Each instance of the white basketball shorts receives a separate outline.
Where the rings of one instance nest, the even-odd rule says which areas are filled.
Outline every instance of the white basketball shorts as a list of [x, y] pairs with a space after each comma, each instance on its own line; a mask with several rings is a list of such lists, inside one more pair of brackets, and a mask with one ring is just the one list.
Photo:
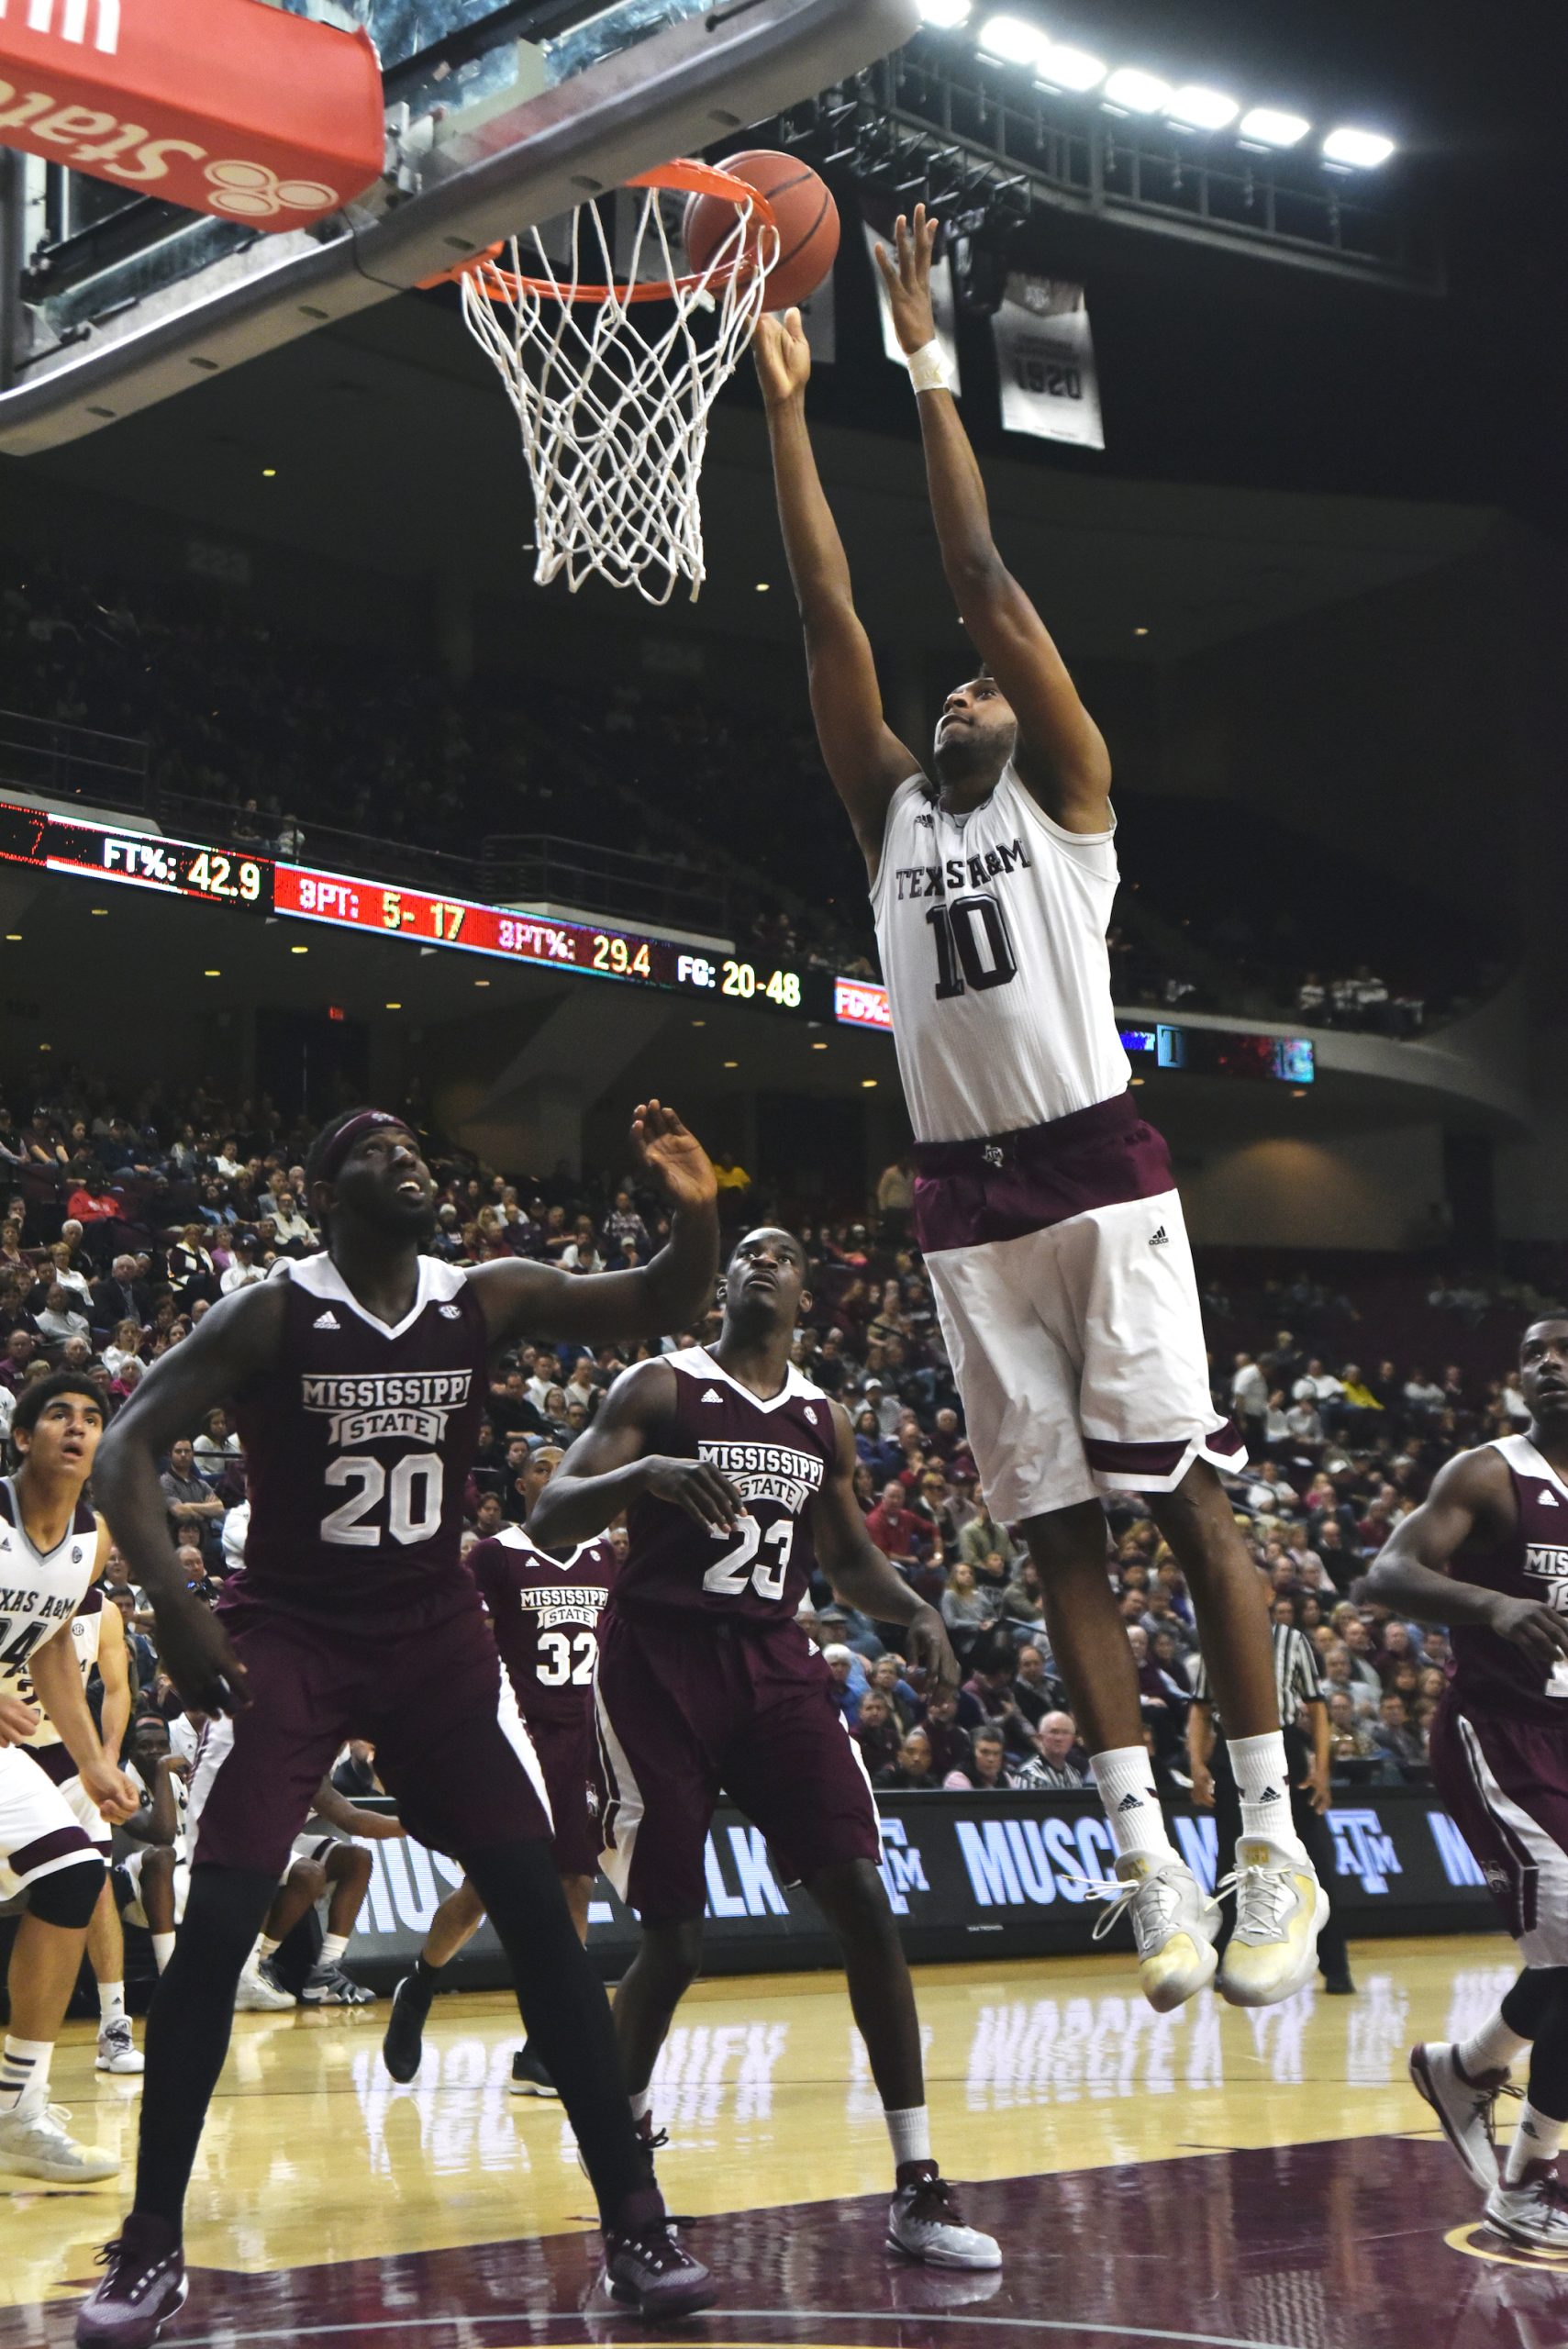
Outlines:
[[[91, 1809], [91, 1826], [86, 1824], [62, 1787], [56, 1786], [24, 1747], [0, 1747], [0, 1899], [9, 1899], [33, 1883], [89, 1858], [102, 1857], [111, 1831], [95, 1809]], [[78, 1779], [74, 1783], [82, 1804], [86, 1802]]]

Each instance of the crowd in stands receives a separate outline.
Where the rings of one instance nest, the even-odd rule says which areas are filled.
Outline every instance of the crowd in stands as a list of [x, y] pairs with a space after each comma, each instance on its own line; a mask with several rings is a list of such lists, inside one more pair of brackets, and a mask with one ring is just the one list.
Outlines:
[[[1340, 1778], [1392, 1778], [1422, 1766], [1447, 1642], [1355, 1601], [1355, 1580], [1451, 1453], [1529, 1419], [1507, 1363], [1524, 1318], [1557, 1301], [1539, 1286], [1419, 1272], [1404, 1279], [1407, 1324], [1449, 1336], [1454, 1359], [1389, 1356], [1365, 1338], [1357, 1303], [1335, 1283], [1305, 1273], [1244, 1287], [1241, 1262], [1206, 1281], [1210, 1332], [1268, 1331], [1215, 1358], [1215, 1400], [1245, 1431], [1250, 1460], [1229, 1492], [1275, 1620], [1301, 1628], [1320, 1653]], [[886, 1168], [863, 1220], [795, 1226], [808, 1258], [813, 1310], [796, 1342], [799, 1366], [850, 1413], [857, 1453], [856, 1487], [873, 1541], [941, 1612], [965, 1671], [956, 1698], [923, 1688], [890, 1631], [814, 1589], [814, 1629], [874, 1779], [892, 1787], [1081, 1785], [1085, 1760], [1051, 1651], [1038, 1573], [1013, 1530], [993, 1518], [976, 1472], [929, 1287], [908, 1234], [911, 1175], [902, 1163]], [[310, 1128], [262, 1101], [228, 1105], [199, 1088], [175, 1097], [117, 1100], [105, 1084], [65, 1074], [29, 1080], [22, 1113], [0, 1107], [0, 1434], [26, 1382], [64, 1364], [92, 1372], [116, 1408], [219, 1297], [319, 1245], [302, 1177]], [[581, 1274], [649, 1259], [665, 1230], [658, 1200], [628, 1174], [513, 1180], [447, 1144], [416, 1100], [406, 1105], [440, 1186], [432, 1252], [455, 1264], [523, 1253]], [[1184, 1579], [1140, 1499], [1123, 1496], [1106, 1505], [1106, 1558], [1137, 1664], [1148, 1739], [1167, 1788], [1185, 1785], [1184, 1733], [1198, 1656], [1196, 1625]], [[522, 1516], [521, 1468], [537, 1442], [568, 1443], [592, 1419], [628, 1353], [526, 1346], [497, 1363], [465, 1500], [470, 1541]], [[219, 1408], [172, 1445], [162, 1476], [172, 1526], [191, 1586], [213, 1598], [242, 1564], [249, 1508], [239, 1438]], [[128, 1620], [141, 1703], [174, 1718], [179, 1700], [157, 1667], [155, 1627], [117, 1562], [108, 1582]], [[723, 1207], [732, 1232], [790, 1206], [725, 1157]]]
[[[671, 889], [686, 884], [717, 898], [730, 934], [781, 958], [856, 977], [875, 973], [862, 863], [847, 824], [797, 821], [802, 800], [826, 810], [832, 796], [803, 702], [794, 723], [713, 691], [621, 675], [590, 697], [548, 668], [479, 676], [460, 690], [389, 645], [353, 652], [354, 692], [345, 694], [342, 650], [269, 623], [239, 597], [178, 582], [98, 584], [34, 562], [0, 592], [0, 639], [10, 707], [27, 715], [147, 740], [152, 804], [172, 829], [293, 859], [306, 854], [376, 875], [395, 842], [401, 880], [408, 851], [480, 860], [523, 840], [562, 839], [645, 858]], [[1126, 1006], [1237, 1012], [1406, 1036], [1478, 998], [1502, 973], [1452, 912], [1438, 919], [1396, 874], [1375, 874], [1252, 811], [1161, 797], [1121, 797], [1124, 884], [1111, 950], [1116, 1000]], [[1257, 875], [1256, 890], [1238, 894], [1229, 878], [1240, 869]], [[1387, 958], [1383, 974], [1362, 961], [1371, 938]]]

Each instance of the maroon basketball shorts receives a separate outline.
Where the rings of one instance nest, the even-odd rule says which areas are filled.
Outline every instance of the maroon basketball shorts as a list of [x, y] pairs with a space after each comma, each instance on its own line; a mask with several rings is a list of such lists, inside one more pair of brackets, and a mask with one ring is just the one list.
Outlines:
[[411, 1837], [454, 1857], [506, 1841], [550, 1835], [548, 1811], [499, 1720], [500, 1665], [488, 1624], [477, 1605], [431, 1621], [381, 1628], [360, 1613], [342, 1622], [289, 1614], [249, 1599], [223, 1615], [246, 1672], [250, 1705], [235, 1717], [233, 1747], [214, 1777], [200, 1814], [194, 1862], [280, 1873], [311, 1809], [317, 1787], [350, 1736], [374, 1742], [377, 1771]]
[[603, 1871], [646, 1924], [702, 1917], [706, 1901], [706, 1845], [715, 1807], [721, 1791], [763, 1832], [786, 1882], [806, 1881], [826, 1866], [858, 1859], [881, 1862], [879, 1819], [863, 1762], [833, 1699], [828, 1668], [793, 1620], [773, 1626], [684, 1610], [622, 1612], [613, 1603], [601, 1620], [596, 1705], [601, 1762], [606, 1785]]
[[603, 1798], [599, 1783], [594, 1720], [590, 1707], [584, 1706], [581, 1719], [573, 1721], [528, 1720], [528, 1727], [548, 1791], [554, 1828], [553, 1849], [558, 1872], [563, 1876], [594, 1876], [599, 1868], [604, 1842], [602, 1823]]
[[1562, 1723], [1464, 1704], [1451, 1689], [1441, 1699], [1430, 1728], [1429, 1762], [1436, 1787], [1483, 1872], [1507, 1927], [1528, 1966], [1568, 1966], [1568, 1701], [1563, 1701]]

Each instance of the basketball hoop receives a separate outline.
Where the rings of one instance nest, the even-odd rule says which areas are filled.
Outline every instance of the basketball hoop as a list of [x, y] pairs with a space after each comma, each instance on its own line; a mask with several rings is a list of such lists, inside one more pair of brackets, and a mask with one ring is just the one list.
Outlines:
[[[594, 573], [662, 606], [684, 577], [695, 600], [706, 573], [698, 492], [710, 409], [753, 334], [780, 240], [768, 198], [728, 172], [682, 160], [638, 175], [627, 185], [642, 190], [624, 277], [617, 278], [600, 209], [587, 201], [572, 214], [569, 258], [558, 267], [535, 229], [427, 282], [460, 282], [466, 324], [501, 374], [517, 415], [536, 510], [536, 581], [544, 584], [563, 572], [573, 593]], [[659, 197], [667, 189], [727, 199], [736, 206], [735, 225], [701, 270], [682, 275]], [[662, 273], [641, 281], [644, 254]]]

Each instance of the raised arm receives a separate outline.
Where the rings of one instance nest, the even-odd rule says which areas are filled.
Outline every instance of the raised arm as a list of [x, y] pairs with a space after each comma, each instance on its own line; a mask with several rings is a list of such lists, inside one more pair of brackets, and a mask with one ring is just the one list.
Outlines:
[[852, 1488], [856, 1453], [849, 1417], [841, 1406], [834, 1404], [832, 1411], [838, 1440], [837, 1460], [815, 1504], [814, 1530], [817, 1561], [837, 1597], [874, 1620], [908, 1628], [911, 1658], [924, 1666], [940, 1685], [957, 1687], [962, 1675], [945, 1626], [938, 1611], [918, 1597], [871, 1540]]
[[1433, 1625], [1481, 1625], [1519, 1647], [1533, 1662], [1547, 1669], [1568, 1652], [1568, 1620], [1543, 1603], [1507, 1596], [1462, 1579], [1450, 1570], [1468, 1542], [1498, 1538], [1512, 1531], [1512, 1496], [1507, 1469], [1498, 1453], [1487, 1448], [1459, 1455], [1440, 1471], [1426, 1502], [1400, 1522], [1355, 1591], [1357, 1598]]
[[848, 813], [873, 881], [879, 863], [889, 804], [900, 783], [920, 771], [920, 763], [886, 725], [870, 641], [854, 608], [848, 561], [818, 475], [806, 419], [805, 398], [811, 355], [797, 309], [782, 317], [763, 316], [752, 349], [766, 408], [779, 513], [785, 551], [805, 634], [811, 706], [824, 761]]
[[705, 1312], [712, 1300], [718, 1265], [717, 1189], [713, 1169], [700, 1142], [686, 1130], [676, 1112], [655, 1099], [638, 1107], [630, 1130], [634, 1158], [660, 1185], [673, 1210], [670, 1242], [646, 1266], [621, 1272], [577, 1275], [555, 1266], [521, 1259], [501, 1260], [476, 1269], [468, 1275], [484, 1308], [493, 1342], [525, 1337], [595, 1346], [615, 1341], [659, 1338], [688, 1326]]
[[117, 1544], [152, 1603], [160, 1658], [186, 1704], [206, 1712], [231, 1711], [245, 1702], [244, 1672], [227, 1636], [209, 1609], [188, 1593], [177, 1562], [166, 1502], [159, 1479], [158, 1463], [176, 1438], [189, 1433], [213, 1406], [227, 1399], [276, 1358], [286, 1302], [283, 1281], [267, 1281], [234, 1292], [206, 1314], [182, 1343], [165, 1353], [142, 1381], [105, 1435], [95, 1463], [94, 1487]]
[[660, 1454], [652, 1448], [660, 1431], [669, 1426], [675, 1408], [674, 1374], [662, 1362], [651, 1361], [627, 1369], [613, 1384], [595, 1421], [573, 1444], [534, 1505], [528, 1530], [538, 1545], [560, 1553], [603, 1532], [639, 1494], [651, 1493], [684, 1511], [706, 1529], [728, 1530], [744, 1508], [737, 1493], [717, 1472], [698, 1460]]
[[[1019, 777], [1051, 818], [1069, 830], [1092, 834], [1109, 825], [1110, 763], [1104, 740], [1084, 706], [1056, 645], [1025, 591], [1008, 571], [995, 543], [982, 476], [951, 391], [938, 387], [917, 393], [929, 494], [944, 571], [964, 628], [1014, 711], [1019, 731], [1016, 762]], [[929, 279], [938, 223], [917, 206], [912, 228], [901, 215], [895, 226], [895, 253], [875, 250], [901, 349], [911, 357], [936, 338]]]

